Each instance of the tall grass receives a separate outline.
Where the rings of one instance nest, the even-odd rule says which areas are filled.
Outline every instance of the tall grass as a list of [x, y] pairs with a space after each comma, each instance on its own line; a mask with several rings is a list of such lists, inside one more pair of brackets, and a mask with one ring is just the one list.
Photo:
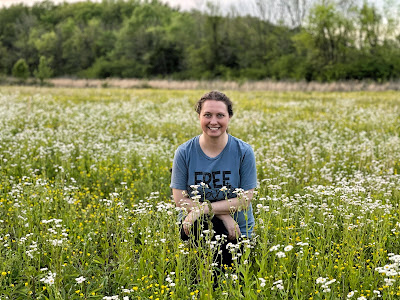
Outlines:
[[256, 154], [259, 185], [253, 204], [256, 219], [255, 238], [244, 241], [234, 266], [228, 266], [219, 273], [213, 272], [212, 258], [219, 245], [206, 241], [198, 247], [193, 247], [179, 239], [179, 228], [176, 222], [177, 212], [170, 198], [170, 169], [174, 152], [177, 146], [200, 132], [193, 106], [203, 91], [84, 89], [58, 89], [1, 87], [0, 95], [0, 299], [343, 299], [397, 299], [400, 294], [399, 272], [400, 232], [399, 208], [400, 192], [400, 123], [398, 94], [393, 92], [375, 93], [319, 93], [227, 92], [235, 104], [235, 114], [230, 125], [230, 133], [252, 144]]

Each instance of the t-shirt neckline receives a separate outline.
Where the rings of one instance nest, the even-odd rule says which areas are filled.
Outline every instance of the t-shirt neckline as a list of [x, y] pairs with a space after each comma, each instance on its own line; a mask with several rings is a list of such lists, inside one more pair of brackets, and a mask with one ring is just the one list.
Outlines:
[[199, 153], [201, 155], [205, 158], [209, 160], [215, 160], [221, 157], [228, 147], [231, 141], [231, 136], [232, 135], [228, 134], [228, 140], [224, 148], [218, 155], [214, 157], [210, 157], [204, 153], [205, 152], [201, 149], [199, 139], [200, 139], [200, 135], [199, 134], [196, 138], [196, 146]]

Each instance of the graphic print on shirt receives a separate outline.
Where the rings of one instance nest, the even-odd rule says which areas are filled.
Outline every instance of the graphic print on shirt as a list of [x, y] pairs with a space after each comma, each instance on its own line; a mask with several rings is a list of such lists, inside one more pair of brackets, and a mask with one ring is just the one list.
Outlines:
[[[207, 184], [208, 188], [199, 187], [198, 191], [201, 196], [200, 200], [206, 199], [212, 202], [215, 201], [222, 200], [226, 198], [233, 198], [237, 196], [230, 191], [234, 190], [230, 182], [231, 171], [227, 170], [227, 171], [198, 172], [194, 172], [195, 185], [199, 185], [202, 183]], [[222, 186], [228, 189], [225, 191], [221, 191]], [[190, 187], [188, 187], [188, 191], [191, 191]]]

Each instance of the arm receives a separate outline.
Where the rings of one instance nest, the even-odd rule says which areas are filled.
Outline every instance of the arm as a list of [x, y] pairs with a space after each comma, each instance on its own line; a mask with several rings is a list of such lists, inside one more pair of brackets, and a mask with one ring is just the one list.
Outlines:
[[240, 228], [238, 224], [233, 218], [232, 216], [228, 214], [229, 215], [216, 215], [216, 217], [220, 219], [223, 223], [228, 232], [228, 240], [233, 240], [241, 236]]
[[[235, 212], [246, 209], [249, 205], [253, 197], [254, 189], [249, 190], [244, 192], [242, 196], [225, 200], [218, 201], [211, 203], [211, 213], [214, 213], [216, 215], [228, 215]], [[173, 195], [174, 201], [177, 207], [185, 208], [190, 213], [194, 208], [198, 208], [201, 214], [199, 216], [203, 214], [210, 214], [209, 206], [206, 202], [198, 203], [188, 197], [184, 195], [187, 191], [177, 189], [173, 189]]]
[[[203, 207], [200, 207], [201, 204], [195, 202], [191, 199], [185, 195], [187, 191], [177, 189], [173, 189], [173, 195], [174, 201], [177, 207], [186, 208], [186, 211], [190, 214], [193, 209], [196, 208], [201, 209], [199, 208], [209, 209], [208, 205], [204, 205]], [[218, 214], [214, 216], [219, 218], [223, 223], [228, 232], [228, 239], [231, 240], [237, 238], [241, 235], [239, 226], [229, 213], [225, 214]], [[190, 234], [190, 225], [196, 220], [192, 214], [190, 217], [185, 219], [183, 228], [187, 236]]]
[[197, 203], [187, 197], [178, 197], [183, 194], [181, 190], [173, 190], [174, 199], [177, 206], [182, 207], [187, 206], [189, 212], [183, 223], [183, 228], [186, 234], [189, 235], [191, 226], [201, 215], [213, 213], [222, 220], [229, 233], [228, 239], [233, 239], [241, 235], [238, 224], [235, 221], [230, 214], [247, 208], [249, 205], [253, 196], [254, 189], [249, 190], [244, 192], [240, 197], [214, 202], [211, 205], [211, 212], [208, 202]]
[[[250, 189], [252, 190], [245, 191], [242, 196], [243, 199], [237, 198], [230, 199], [221, 201], [215, 202], [211, 205], [213, 210], [216, 215], [216, 217], [220, 219], [223, 223], [228, 232], [228, 240], [232, 240], [236, 239], [241, 236], [240, 228], [237, 222], [233, 218], [230, 214], [239, 210], [247, 209], [252, 199], [254, 193], [254, 189]], [[226, 214], [222, 213], [226, 211], [230, 211]]]
[[[247, 209], [250, 204], [253, 197], [254, 191], [254, 189], [249, 189], [251, 190], [244, 191], [243, 194], [238, 197], [214, 202], [211, 204], [212, 210], [211, 214], [212, 212], [216, 215], [226, 215], [231, 214], [238, 211], [245, 210]], [[206, 210], [205, 208], [204, 214], [208, 214], [210, 213], [208, 205], [207, 204]]]

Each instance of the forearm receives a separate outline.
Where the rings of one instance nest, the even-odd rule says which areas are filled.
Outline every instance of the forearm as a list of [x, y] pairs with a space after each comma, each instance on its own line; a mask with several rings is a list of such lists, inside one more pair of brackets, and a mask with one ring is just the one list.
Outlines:
[[[249, 206], [251, 199], [247, 199], [230, 198], [232, 199], [218, 201], [211, 203], [211, 213], [215, 214], [216, 215], [229, 215], [238, 211], [245, 210]], [[210, 213], [208, 205], [203, 213], [208, 214]]]
[[183, 195], [184, 191], [174, 189], [173, 194], [174, 200], [177, 207], [185, 208], [187, 212], [191, 212], [193, 210], [197, 210], [199, 214], [228, 215], [238, 211], [247, 209], [250, 204], [251, 200], [253, 196], [254, 189], [249, 190], [244, 192], [240, 197], [217, 201], [210, 204], [207, 202], [198, 203], [200, 202], [191, 199], [187, 196]]
[[[239, 211], [247, 209], [251, 202], [253, 195], [254, 190], [252, 188], [251, 190], [245, 191], [240, 197], [234, 198], [218, 201], [211, 203], [211, 212], [215, 215], [228, 215], [236, 212]], [[206, 208], [205, 206], [204, 214], [208, 214], [210, 213], [209, 209], [210, 207], [208, 205]]]
[[233, 217], [229, 214], [219, 214], [214, 216], [223, 221], [224, 220], [229, 219], [227, 218], [231, 218]]
[[233, 218], [230, 214], [222, 214], [218, 215], [215, 215], [215, 218], [216, 217], [222, 221], [227, 231], [228, 236], [228, 240], [232, 240], [241, 236], [240, 228], [238, 224]]
[[174, 199], [177, 204], [182, 207], [183, 205], [190, 209], [183, 223], [183, 227], [186, 235], [190, 235], [190, 227], [197, 219], [203, 215], [214, 215], [221, 220], [228, 231], [228, 239], [233, 239], [240, 236], [240, 229], [238, 225], [231, 215], [234, 212], [246, 209], [250, 204], [254, 191], [253, 189], [244, 192], [240, 197], [223, 200], [211, 203], [207, 201], [199, 203], [186, 197], [177, 197], [178, 191], [174, 190]]

